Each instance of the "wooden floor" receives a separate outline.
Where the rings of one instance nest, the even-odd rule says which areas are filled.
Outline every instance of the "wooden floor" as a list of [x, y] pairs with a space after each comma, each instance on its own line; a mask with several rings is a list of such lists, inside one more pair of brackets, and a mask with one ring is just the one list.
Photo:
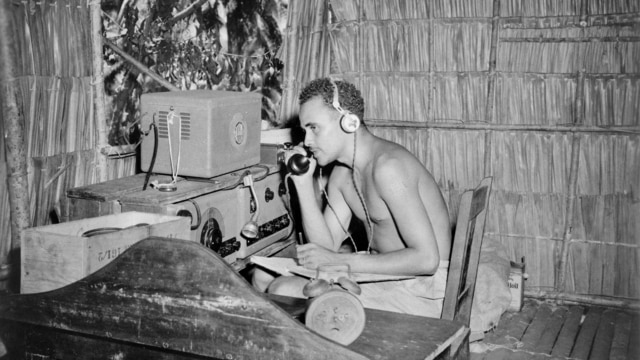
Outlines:
[[485, 334], [484, 340], [471, 344], [471, 360], [530, 359], [630, 359], [636, 360], [640, 359], [640, 313], [593, 306], [571, 305], [558, 305], [527, 299], [521, 312], [504, 314], [497, 328]]

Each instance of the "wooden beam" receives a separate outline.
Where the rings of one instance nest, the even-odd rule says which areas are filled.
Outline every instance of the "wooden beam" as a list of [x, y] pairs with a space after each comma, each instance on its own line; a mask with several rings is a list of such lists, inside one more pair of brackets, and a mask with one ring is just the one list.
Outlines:
[[[22, 230], [30, 226], [30, 207], [27, 168], [27, 159], [22, 118], [19, 113], [16, 95], [16, 88], [14, 84], [16, 76], [16, 54], [13, 46], [11, 13], [12, 1], [2, 1], [0, 7], [0, 60], [2, 64], [0, 68], [0, 97], [4, 122], [4, 134], [6, 152], [7, 184], [9, 196], [11, 227], [11, 244], [7, 262], [14, 265], [10, 279], [15, 279], [20, 260], [16, 252], [20, 246], [22, 235]], [[10, 281], [9, 287], [13, 291], [17, 290], [17, 282]]]
[[108, 136], [109, 132], [109, 127], [107, 124], [106, 115], [103, 64], [102, 29], [101, 6], [102, 0], [98, 0], [90, 2], [91, 41], [92, 75], [93, 95], [93, 113], [97, 134], [95, 148], [98, 149], [96, 156], [96, 178], [100, 183], [108, 179], [107, 157], [100, 152], [100, 149], [107, 147], [109, 144]]

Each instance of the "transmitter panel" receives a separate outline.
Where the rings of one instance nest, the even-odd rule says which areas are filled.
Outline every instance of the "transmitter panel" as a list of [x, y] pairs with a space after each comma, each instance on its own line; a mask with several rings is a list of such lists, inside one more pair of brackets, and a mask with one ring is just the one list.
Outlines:
[[[280, 240], [288, 238], [293, 232], [293, 224], [285, 204], [286, 198], [284, 182], [279, 172], [271, 172], [266, 176], [264, 168], [255, 168], [253, 179], [254, 193], [248, 186], [244, 186], [242, 180], [248, 171], [239, 171], [224, 176], [231, 179], [231, 186], [225, 184], [230, 182], [218, 180], [220, 190], [207, 192], [214, 182], [203, 180], [186, 180], [177, 182], [178, 191], [171, 193], [155, 192], [153, 199], [143, 201], [148, 198], [139, 193], [128, 194], [120, 199], [121, 211], [141, 211], [189, 217], [191, 221], [191, 239], [215, 251], [229, 263], [245, 258]], [[248, 237], [242, 234], [242, 229], [253, 220], [258, 225], [257, 237]]]

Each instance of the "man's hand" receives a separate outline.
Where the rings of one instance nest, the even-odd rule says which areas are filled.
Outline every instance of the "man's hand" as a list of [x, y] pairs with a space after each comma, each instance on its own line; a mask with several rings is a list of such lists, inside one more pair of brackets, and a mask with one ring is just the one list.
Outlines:
[[339, 263], [339, 254], [316, 244], [310, 243], [311, 244], [298, 245], [296, 249], [297, 251], [297, 261], [302, 266], [309, 269], [316, 269], [319, 265], [331, 263]]

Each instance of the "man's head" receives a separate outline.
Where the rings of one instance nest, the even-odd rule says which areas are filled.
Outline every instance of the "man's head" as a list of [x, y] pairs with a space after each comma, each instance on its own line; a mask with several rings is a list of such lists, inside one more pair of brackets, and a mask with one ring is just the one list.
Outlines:
[[300, 95], [300, 123], [305, 132], [305, 144], [314, 155], [320, 166], [324, 166], [334, 161], [338, 161], [346, 163], [352, 158], [353, 146], [353, 134], [341, 127], [341, 120], [345, 118], [345, 114], [361, 118], [364, 112], [364, 103], [359, 91], [351, 84], [341, 81], [334, 82], [339, 90], [338, 100], [343, 111], [341, 114], [333, 105], [334, 97], [334, 84], [330, 79], [324, 78], [312, 81], [302, 91]]
[[312, 98], [319, 96], [328, 107], [333, 109], [334, 91], [334, 83], [338, 90], [338, 101], [343, 109], [357, 116], [363, 125], [364, 109], [364, 101], [359, 90], [352, 84], [345, 81], [336, 80], [334, 81], [328, 78], [322, 78], [311, 81], [304, 87], [299, 96], [299, 104], [301, 106]]

